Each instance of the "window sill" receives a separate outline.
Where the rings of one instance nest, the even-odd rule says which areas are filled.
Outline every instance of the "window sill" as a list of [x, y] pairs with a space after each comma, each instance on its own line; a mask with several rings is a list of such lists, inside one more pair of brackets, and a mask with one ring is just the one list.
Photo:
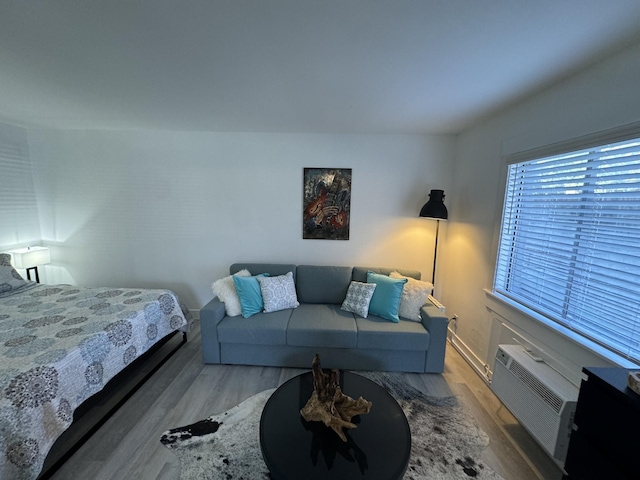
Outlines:
[[640, 369], [640, 365], [607, 349], [596, 343], [551, 320], [536, 312], [521, 305], [505, 296], [487, 289], [483, 289], [489, 298], [509, 307], [544, 325], [544, 326], [572, 342], [588, 350], [604, 360], [625, 369], [636, 370]]

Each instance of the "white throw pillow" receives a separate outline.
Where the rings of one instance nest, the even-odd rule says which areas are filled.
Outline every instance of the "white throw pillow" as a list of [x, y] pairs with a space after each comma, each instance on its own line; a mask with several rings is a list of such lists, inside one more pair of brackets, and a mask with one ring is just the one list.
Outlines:
[[287, 274], [273, 277], [258, 277], [264, 305], [264, 312], [267, 313], [291, 308], [295, 308], [299, 306], [292, 272], [288, 272]]
[[351, 281], [345, 298], [340, 309], [354, 313], [364, 318], [367, 318], [369, 309], [369, 305], [374, 293], [376, 287], [376, 283], [367, 283]]
[[433, 292], [433, 284], [429, 282], [417, 280], [413, 278], [404, 276], [395, 271], [388, 275], [392, 278], [406, 278], [408, 281], [404, 286], [399, 309], [399, 316], [411, 320], [420, 321], [420, 310], [422, 306], [428, 302], [428, 296]]
[[[232, 317], [241, 315], [241, 306], [235, 285], [233, 280], [233, 276], [229, 276], [218, 280], [213, 283], [212, 286], [213, 293], [224, 303], [227, 316]], [[236, 273], [235, 276], [244, 277], [248, 277], [252, 275], [248, 270], [244, 269]]]

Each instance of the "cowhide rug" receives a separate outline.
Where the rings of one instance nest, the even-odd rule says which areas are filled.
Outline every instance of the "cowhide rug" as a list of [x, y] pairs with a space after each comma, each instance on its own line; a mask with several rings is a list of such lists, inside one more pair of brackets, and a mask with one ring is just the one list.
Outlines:
[[[412, 435], [412, 446], [409, 466], [405, 475], [404, 480], [418, 480], [501, 479], [501, 477], [481, 462], [480, 455], [489, 443], [487, 435], [475, 424], [470, 414], [460, 405], [455, 397], [431, 397], [410, 386], [391, 373], [367, 372], [357, 372], [379, 383], [391, 393], [403, 409], [408, 420]], [[209, 479], [240, 480], [271, 479], [261, 454], [258, 435], [261, 412], [267, 400], [275, 389], [270, 389], [255, 395], [224, 413], [212, 416], [195, 424], [170, 430], [162, 435], [161, 442], [179, 456], [181, 464], [181, 480], [196, 480]]]

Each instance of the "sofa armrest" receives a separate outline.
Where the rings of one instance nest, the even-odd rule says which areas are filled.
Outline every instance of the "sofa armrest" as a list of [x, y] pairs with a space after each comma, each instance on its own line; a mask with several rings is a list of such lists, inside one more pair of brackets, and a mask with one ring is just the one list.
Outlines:
[[447, 337], [448, 319], [435, 305], [428, 303], [423, 306], [420, 312], [422, 324], [426, 328], [430, 335], [425, 368], [425, 372], [436, 373], [442, 373], [444, 370], [444, 363]]
[[220, 322], [226, 315], [224, 303], [220, 301], [216, 296], [211, 301], [200, 310], [201, 337], [203, 361], [206, 363], [220, 363], [220, 347], [217, 332], [217, 327]]

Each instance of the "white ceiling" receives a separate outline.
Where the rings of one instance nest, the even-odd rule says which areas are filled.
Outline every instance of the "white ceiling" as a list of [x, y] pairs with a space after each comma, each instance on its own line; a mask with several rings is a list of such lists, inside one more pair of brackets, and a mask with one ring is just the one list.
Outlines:
[[640, 40], [640, 0], [109, 0], [0, 0], [0, 119], [18, 124], [70, 128], [224, 131], [390, 133], [457, 133], [477, 120]]

